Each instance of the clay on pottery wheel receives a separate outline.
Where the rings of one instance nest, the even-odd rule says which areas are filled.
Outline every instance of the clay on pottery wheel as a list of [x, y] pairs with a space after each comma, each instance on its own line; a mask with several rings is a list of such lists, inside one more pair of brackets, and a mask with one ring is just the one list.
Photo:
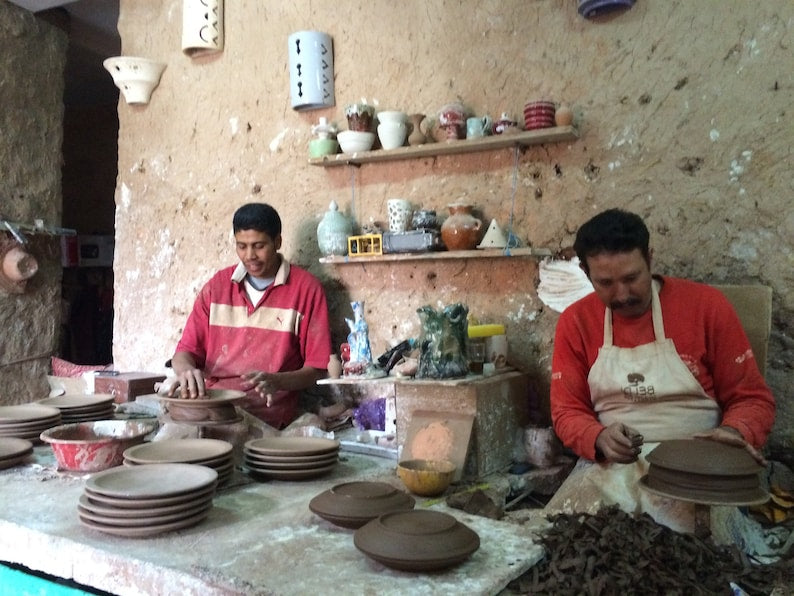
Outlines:
[[697, 503], [738, 505], [764, 502], [769, 497], [761, 487], [759, 473], [762, 469], [744, 448], [727, 445], [709, 440], [683, 439], [662, 442], [645, 457], [650, 465], [647, 475], [641, 479], [641, 485], [650, 490], [667, 496]]
[[217, 405], [204, 407], [186, 406], [170, 403], [167, 410], [174, 421], [188, 421], [197, 422], [206, 421], [219, 422], [227, 420], [236, 420], [237, 414], [234, 405], [230, 404]]

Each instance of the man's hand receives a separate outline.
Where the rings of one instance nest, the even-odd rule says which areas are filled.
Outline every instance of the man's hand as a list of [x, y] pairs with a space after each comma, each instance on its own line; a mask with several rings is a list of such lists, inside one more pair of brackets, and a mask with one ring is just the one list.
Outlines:
[[758, 464], [765, 467], [768, 463], [764, 456], [743, 438], [740, 432], [732, 427], [726, 426], [722, 426], [692, 435], [694, 438], [711, 440], [725, 444], [745, 448]]
[[271, 407], [274, 402], [274, 395], [278, 389], [276, 381], [277, 377], [277, 373], [267, 373], [260, 371], [257, 371], [241, 375], [241, 377], [246, 383], [246, 388], [253, 388], [262, 398], [266, 400], [266, 407]]
[[604, 428], [598, 436], [596, 440], [596, 451], [602, 455], [607, 462], [624, 463], [631, 463], [637, 460], [643, 444], [643, 437], [635, 430], [621, 423], [616, 422]]
[[176, 397], [184, 399], [193, 399], [204, 398], [206, 395], [206, 391], [203, 374], [201, 370], [195, 368], [191, 368], [179, 372], [177, 376], [178, 382], [173, 384], [168, 393], [169, 397]]

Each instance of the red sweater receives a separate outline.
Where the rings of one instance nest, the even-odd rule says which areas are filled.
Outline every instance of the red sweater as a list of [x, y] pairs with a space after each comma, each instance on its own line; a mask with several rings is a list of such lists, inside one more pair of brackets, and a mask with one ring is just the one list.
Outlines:
[[[722, 410], [721, 424], [736, 428], [749, 443], [758, 448], [764, 444], [773, 424], [775, 409], [773, 397], [755, 362], [748, 339], [732, 306], [719, 290], [710, 286], [676, 278], [664, 277], [664, 284], [659, 294], [666, 337], [672, 339], [680, 356], [708, 395], [714, 398]], [[563, 443], [580, 456], [591, 460], [595, 460], [595, 440], [603, 428], [593, 409], [587, 377], [603, 343], [605, 307], [596, 294], [592, 293], [569, 306], [560, 316], [556, 329], [551, 380], [551, 413], [555, 431]], [[613, 341], [615, 346], [629, 348], [655, 341], [650, 310], [637, 319], [622, 318], [613, 313]]]
[[[250, 304], [242, 281], [233, 281], [234, 266], [219, 271], [205, 284], [195, 302], [177, 349], [194, 355], [198, 367], [204, 370], [207, 386], [243, 390], [240, 375], [254, 371], [277, 372], [298, 370], [305, 365], [325, 370], [330, 356], [331, 345], [327, 303], [320, 281], [303, 269], [289, 264], [284, 259], [274, 282], [268, 287], [257, 305]], [[297, 416], [299, 392], [280, 392], [269, 409], [249, 390], [250, 399], [243, 404], [249, 412], [277, 428], [285, 426]]]

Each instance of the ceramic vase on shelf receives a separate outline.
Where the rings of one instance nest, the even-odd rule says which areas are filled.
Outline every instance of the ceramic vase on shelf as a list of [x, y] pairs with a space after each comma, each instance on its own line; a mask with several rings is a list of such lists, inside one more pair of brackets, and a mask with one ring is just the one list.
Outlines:
[[470, 250], [475, 249], [479, 241], [482, 222], [472, 214], [473, 205], [465, 202], [457, 202], [448, 205], [450, 214], [441, 226], [441, 240], [448, 250]]
[[409, 145], [414, 146], [424, 144], [427, 139], [425, 134], [422, 128], [422, 124], [425, 119], [425, 115], [421, 113], [416, 113], [409, 115], [408, 119], [410, 134], [409, 132], [408, 141]]
[[347, 254], [348, 248], [348, 237], [352, 232], [352, 223], [349, 219], [339, 212], [337, 203], [332, 200], [329, 205], [329, 209], [324, 215], [317, 228], [317, 237], [319, 249], [323, 255], [328, 256], [336, 255], [343, 256]]

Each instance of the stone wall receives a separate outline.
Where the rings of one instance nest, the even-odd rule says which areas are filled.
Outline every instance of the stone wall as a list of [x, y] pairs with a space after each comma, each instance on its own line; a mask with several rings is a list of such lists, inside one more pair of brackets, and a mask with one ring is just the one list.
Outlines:
[[[37, 218], [51, 226], [59, 226], [61, 215], [61, 161], [63, 76], [67, 39], [63, 31], [36, 19], [31, 13], [3, 1], [0, 5], [0, 37], [3, 49], [0, 53], [0, 190], [0, 218], [32, 225]], [[39, 269], [22, 294], [0, 291], [0, 404], [23, 403], [48, 396], [47, 376], [51, 358], [57, 347], [61, 313], [60, 292], [60, 245], [57, 237], [39, 234], [27, 234], [28, 250], [38, 261]], [[12, 238], [8, 232], [0, 231], [4, 241]]]
[[[263, 3], [250, 0], [225, 3], [225, 51], [220, 55], [190, 59], [181, 52], [181, 0], [148, 1], [122, 0], [119, 25], [124, 55], [143, 55], [168, 64], [148, 106], [119, 105], [120, 122], [116, 225], [114, 358], [119, 368], [159, 371], [172, 352], [197, 291], [216, 268], [234, 262], [229, 225], [233, 211], [247, 201], [268, 201], [284, 215], [284, 254], [325, 280], [332, 300], [336, 342], [344, 341], [350, 299], [365, 299], [375, 351], [418, 332], [417, 307], [465, 301], [480, 321], [506, 323], [511, 346], [510, 361], [534, 377], [532, 392], [545, 401], [555, 314], [536, 298], [537, 270], [535, 261], [437, 262], [406, 266], [321, 266], [314, 231], [332, 198], [360, 224], [385, 220], [387, 198], [399, 197], [445, 214], [447, 204], [461, 197], [473, 202], [483, 220], [510, 224], [523, 243], [557, 250], [570, 245], [578, 225], [598, 211], [617, 205], [644, 215], [652, 232], [656, 271], [710, 282], [767, 284], [774, 288], [773, 335], [768, 376], [781, 406], [775, 443], [782, 448], [793, 443], [790, 383], [794, 302], [790, 158], [794, 132], [788, 113], [793, 81], [791, 54], [794, 7], [789, 0], [748, 3], [741, 0], [638, 2], [631, 10], [589, 21], [579, 16], [575, 0], [485, 0], [478, 3], [434, 0]], [[577, 142], [532, 147], [517, 154], [508, 150], [328, 169], [306, 165], [310, 128], [321, 115], [344, 124], [343, 107], [363, 97], [382, 108], [434, 114], [442, 104], [459, 99], [481, 114], [520, 113], [525, 102], [539, 98], [572, 103], [581, 137]], [[328, 32], [334, 39], [336, 108], [298, 113], [290, 105], [287, 37], [304, 28]]]

